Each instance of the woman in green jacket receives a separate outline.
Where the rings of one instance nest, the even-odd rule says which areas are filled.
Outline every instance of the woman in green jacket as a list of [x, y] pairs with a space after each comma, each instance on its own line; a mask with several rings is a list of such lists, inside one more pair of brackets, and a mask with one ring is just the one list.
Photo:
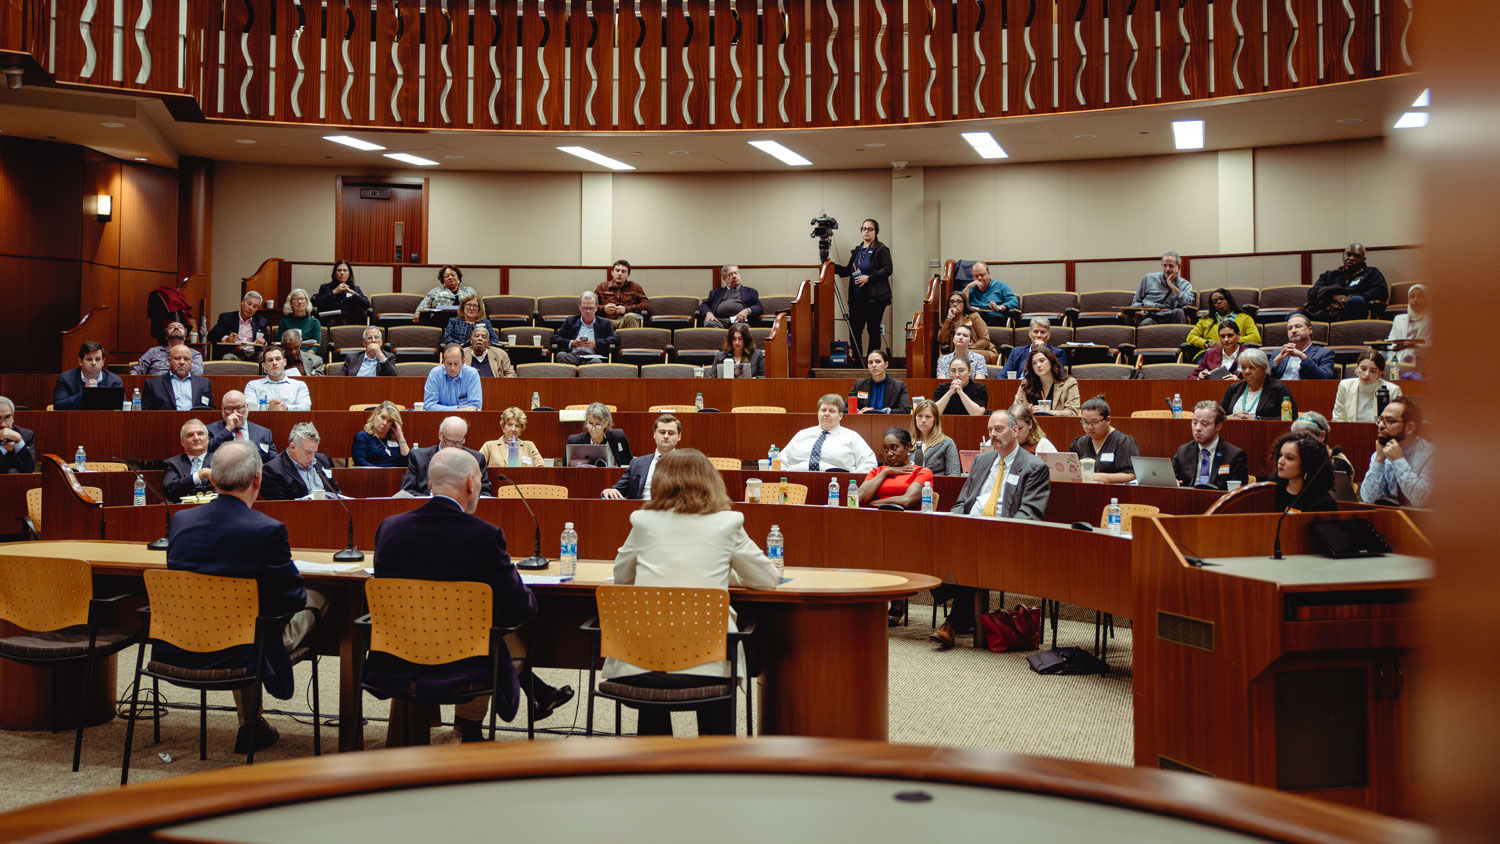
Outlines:
[[1220, 288], [1213, 291], [1209, 299], [1210, 307], [1199, 319], [1186, 341], [1190, 345], [1203, 351], [1218, 346], [1218, 334], [1219, 324], [1226, 319], [1233, 319], [1238, 326], [1241, 343], [1256, 346], [1260, 345], [1262, 341], [1258, 326], [1250, 316], [1241, 312], [1231, 293], [1226, 289]]

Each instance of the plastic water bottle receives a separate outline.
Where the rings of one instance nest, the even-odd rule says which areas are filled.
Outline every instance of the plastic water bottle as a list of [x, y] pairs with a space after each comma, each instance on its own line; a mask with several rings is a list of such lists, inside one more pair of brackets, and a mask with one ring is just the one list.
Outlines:
[[507, 447], [507, 465], [510, 467], [518, 467], [520, 464], [519, 447], [518, 440], [513, 437], [509, 440]]
[[1107, 517], [1107, 534], [1117, 536], [1121, 535], [1122, 510], [1120, 506], [1117, 498], [1111, 498], [1110, 503], [1106, 509]]
[[770, 467], [773, 471], [779, 471], [781, 466], [780, 461], [780, 449], [773, 443], [768, 452]]
[[133, 411], [138, 411], [142, 410], [142, 400], [141, 393], [139, 388], [134, 388], [130, 404], [130, 409]]
[[859, 504], [858, 485], [856, 481], [850, 480], [848, 486], [847, 499], [846, 506], [850, 508], [857, 508]]
[[777, 571], [778, 581], [784, 577], [784, 539], [778, 525], [773, 525], [767, 538], [766, 547], [767, 556], [771, 560]]
[[704, 403], [703, 396], [701, 392], [696, 394], [695, 401], [695, 406], [696, 410], [701, 411], [704, 407]]
[[577, 559], [577, 547], [578, 537], [572, 522], [567, 522], [561, 536], [561, 545], [559, 565], [559, 574], [564, 577], [572, 577], [576, 575]]
[[258, 398], [258, 407], [260, 411], [264, 412], [268, 410], [268, 399], [264, 394], [260, 394]]
[[534, 411], [541, 406], [539, 395], [539, 392], [534, 391], [531, 397], [530, 409]]
[[930, 482], [924, 482], [921, 494], [921, 512], [928, 513], [934, 511], [934, 492]]
[[87, 461], [85, 450], [80, 444], [75, 453], [74, 469], [76, 473], [81, 473], [85, 471], [85, 465]]
[[1170, 406], [1171, 410], [1172, 418], [1177, 419], [1182, 418], [1182, 402], [1180, 393], [1175, 393], [1172, 398]]
[[133, 500], [133, 506], [138, 507], [143, 507], [147, 504], [146, 495], [146, 485], [142, 475], [138, 474], [134, 483]]
[[836, 478], [830, 481], [828, 488], [828, 496], [826, 506], [831, 507], [840, 507], [840, 491], [839, 484]]

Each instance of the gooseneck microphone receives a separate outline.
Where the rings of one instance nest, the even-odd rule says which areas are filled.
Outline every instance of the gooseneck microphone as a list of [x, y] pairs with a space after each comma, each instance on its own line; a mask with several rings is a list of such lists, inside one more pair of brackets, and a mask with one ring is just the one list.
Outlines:
[[1275, 534], [1273, 554], [1271, 559], [1276, 560], [1284, 559], [1282, 551], [1280, 534], [1283, 522], [1288, 513], [1297, 505], [1310, 488], [1312, 481], [1330, 468], [1332, 461], [1331, 454], [1314, 473], [1305, 479], [1302, 488], [1282, 512], [1278, 520]]
[[514, 563], [517, 569], [530, 570], [546, 569], [550, 564], [550, 560], [541, 554], [540, 525], [535, 513], [530, 506], [519, 486], [504, 474], [497, 472], [497, 478], [515, 488], [518, 495], [533, 519], [535, 531], [534, 538], [534, 552], [532, 556]]
[[335, 553], [332, 559], [336, 562], [362, 562], [366, 557], [356, 546], [354, 540], [354, 528], [352, 512], [343, 499], [329, 473], [322, 468], [314, 459], [312, 465], [320, 476], [324, 478], [327, 491], [332, 493], [346, 511], [347, 523], [347, 543], [345, 549]]
[[[162, 536], [146, 545], [149, 550], [158, 551], [167, 551], [169, 544], [170, 524], [171, 520], [170, 503], [161, 491], [141, 476], [142, 484], [164, 505], [164, 531]], [[113, 461], [133, 467], [140, 466], [139, 461], [131, 461], [116, 457], [111, 457]]]

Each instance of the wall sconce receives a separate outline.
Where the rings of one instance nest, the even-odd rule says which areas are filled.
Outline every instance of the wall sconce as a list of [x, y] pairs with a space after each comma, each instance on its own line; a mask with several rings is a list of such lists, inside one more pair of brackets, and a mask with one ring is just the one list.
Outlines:
[[100, 222], [105, 222], [110, 220], [112, 215], [112, 197], [108, 194], [99, 194], [94, 197], [95, 213]]

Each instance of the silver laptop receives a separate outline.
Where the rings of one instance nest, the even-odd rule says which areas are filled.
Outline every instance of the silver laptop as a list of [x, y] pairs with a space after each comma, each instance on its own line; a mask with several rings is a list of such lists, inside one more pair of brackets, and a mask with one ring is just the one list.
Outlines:
[[1082, 477], [1079, 456], [1071, 451], [1040, 454], [1036, 455], [1044, 460], [1048, 467], [1051, 481], [1061, 481], [1082, 482]]
[[566, 466], [573, 467], [607, 466], [608, 461], [608, 444], [567, 444], [565, 448]]
[[1134, 456], [1131, 461], [1138, 485], [1145, 486], [1168, 487], [1177, 487], [1178, 483], [1170, 458]]

